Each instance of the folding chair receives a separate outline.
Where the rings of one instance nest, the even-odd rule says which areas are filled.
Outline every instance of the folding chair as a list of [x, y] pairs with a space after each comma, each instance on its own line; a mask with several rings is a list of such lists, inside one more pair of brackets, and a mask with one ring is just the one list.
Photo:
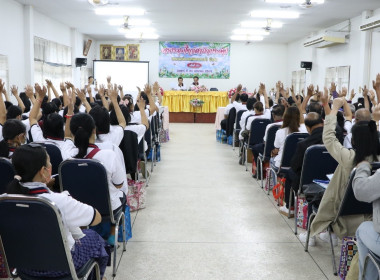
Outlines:
[[[271, 152], [274, 148], [274, 143], [277, 130], [282, 126], [279, 125], [273, 125], [268, 129], [267, 134], [267, 138], [265, 142], [264, 150], [263, 154], [260, 154], [258, 158], [258, 162], [260, 166], [261, 174], [261, 188], [263, 188], [263, 162], [269, 160], [271, 155]], [[268, 196], [270, 192], [270, 191], [268, 187]]]
[[[334, 275], [337, 275], [337, 270], [335, 258], [334, 246], [332, 240], [332, 225], [337, 223], [339, 217], [354, 215], [362, 215], [367, 214], [371, 215], [373, 211], [372, 203], [361, 202], [356, 199], [354, 194], [352, 185], [356, 172], [356, 168], [354, 168], [351, 173], [344, 196], [340, 204], [339, 208], [338, 213], [335, 218], [330, 224], [327, 228], [329, 235], [330, 239], [330, 243], [332, 255], [332, 259], [333, 269]], [[313, 213], [309, 219], [306, 243], [305, 246], [305, 252], [309, 251], [308, 250], [308, 245], [310, 234], [310, 227], [311, 223], [315, 217], [318, 209], [314, 209]], [[372, 165], [372, 175], [380, 166], [380, 162], [370, 164]]]
[[[109, 189], [106, 170], [100, 162], [94, 159], [70, 159], [63, 161], [59, 167], [59, 172], [61, 191], [65, 190], [69, 191], [70, 195], [77, 200], [92, 206], [99, 211], [102, 217], [102, 221], [109, 221], [114, 224], [116, 224], [115, 231], [116, 240], [118, 235], [118, 226], [122, 220], [123, 240], [123, 251], [126, 251], [125, 228], [125, 218], [122, 209], [114, 216], [112, 209], [110, 200]], [[116, 276], [116, 258], [117, 246], [115, 246], [113, 262], [113, 276]]]
[[6, 189], [9, 183], [14, 179], [15, 173], [14, 169], [9, 159], [5, 158], [0, 158], [0, 194], [2, 194], [6, 192]]
[[155, 163], [156, 157], [156, 123], [154, 118], [153, 116], [150, 122], [150, 128], [151, 134], [150, 132], [151, 144], [151, 149], [149, 153], [151, 153], [151, 172], [155, 171], [154, 170]]
[[15, 195], [5, 195], [0, 197], [0, 251], [4, 257], [8, 275], [10, 275], [10, 267], [17, 269], [18, 276], [22, 279], [32, 280], [53, 279], [53, 278], [36, 277], [24, 274], [22, 270], [59, 271], [67, 272], [66, 276], [55, 278], [56, 280], [81, 279], [87, 279], [93, 270], [96, 274], [96, 279], [100, 279], [99, 264], [93, 259], [89, 260], [85, 265], [76, 271], [70, 250], [67, 244], [65, 231], [62, 220], [61, 213], [54, 203], [47, 199], [42, 197]]
[[[251, 124], [249, 138], [248, 137], [248, 142], [244, 142], [243, 147], [244, 152], [245, 156], [245, 163], [246, 171], [248, 171], [247, 165], [248, 159], [247, 161], [248, 149], [252, 148], [255, 144], [263, 143], [263, 138], [265, 134], [266, 128], [267, 125], [271, 123], [270, 119], [258, 118], [253, 120]], [[247, 119], [248, 120], [249, 116]]]
[[53, 144], [48, 143], [44, 142], [46, 143], [37, 143], [44, 146], [46, 150], [49, 155], [52, 166], [52, 174], [58, 174], [58, 169], [60, 164], [63, 160], [61, 152], [59, 147]]
[[138, 162], [139, 150], [138, 137], [136, 133], [132, 131], [128, 130], [124, 130], [124, 136], [119, 146], [123, 154], [124, 158], [124, 162], [127, 174], [131, 174], [132, 177], [137, 180], [138, 178], [138, 170], [137, 166]]
[[[280, 167], [277, 173], [276, 172], [271, 166], [270, 171], [270, 175], [268, 179], [266, 180], [270, 180], [273, 174], [275, 185], [277, 182], [277, 176], [281, 175], [285, 177], [289, 171], [291, 163], [291, 160], [293, 156], [296, 149], [297, 143], [309, 136], [309, 134], [307, 133], [303, 133], [295, 132], [297, 133], [292, 133], [287, 136], [285, 140], [283, 152]], [[289, 211], [288, 218], [291, 218], [291, 212], [289, 208]]]
[[230, 136], [232, 136], [234, 125], [234, 124], [236, 117], [237, 112], [236, 111], [236, 107], [235, 109], [234, 107], [230, 109], [227, 120], [226, 127], [226, 133], [227, 139]]
[[210, 91], [218, 91], [218, 89], [216, 88], [210, 88]]
[[367, 270], [367, 266], [369, 261], [372, 262], [376, 269], [377, 269], [378, 275], [380, 275], [380, 257], [378, 256], [370, 250], [365, 259], [365, 260], [362, 273], [362, 279], [365, 279], [366, 274]]
[[[240, 121], [243, 113], [247, 111], [248, 110], [241, 110], [237, 112], [234, 126], [233, 131], [233, 150], [235, 150], [235, 148], [236, 134], [240, 133], [241, 130]], [[239, 142], [239, 152], [241, 147], [240, 144], [240, 140]]]
[[326, 175], [334, 172], [338, 164], [336, 160], [331, 156], [327, 150], [324, 145], [313, 145], [308, 148], [305, 152], [302, 168], [298, 193], [298, 196], [293, 190], [289, 193], [291, 197], [294, 192], [295, 210], [295, 235], [297, 235], [297, 224], [298, 202], [298, 198], [302, 192], [302, 187], [307, 184], [312, 183], [316, 179], [323, 180], [327, 179]]

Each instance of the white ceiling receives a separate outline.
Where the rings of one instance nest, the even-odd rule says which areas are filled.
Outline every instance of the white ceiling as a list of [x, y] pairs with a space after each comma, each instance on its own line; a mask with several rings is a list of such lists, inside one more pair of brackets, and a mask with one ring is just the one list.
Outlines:
[[[159, 36], [159, 40], [166, 41], [205, 41], [224, 42], [229, 41], [233, 30], [240, 27], [240, 21], [252, 20], [249, 14], [253, 9], [281, 9], [278, 4], [268, 4], [261, 0], [124, 0], [110, 0], [111, 3], [119, 3], [118, 7], [137, 7], [145, 9], [146, 13], [142, 18], [150, 19]], [[284, 24], [283, 29], [274, 29], [271, 35], [264, 38], [264, 43], [288, 43], [307, 36], [314, 32], [331, 26], [361, 14], [365, 10], [374, 10], [380, 8], [380, 0], [325, 0], [324, 5], [318, 5], [308, 9], [304, 9], [294, 4], [290, 9], [301, 12], [300, 18], [281, 20]], [[99, 40], [125, 40], [122, 34], [118, 32], [117, 27], [108, 25], [108, 20], [115, 17], [95, 15], [93, 6], [89, 4], [87, 0], [15, 0], [23, 4], [34, 6], [36, 10], [71, 27], [77, 28], [81, 32]]]

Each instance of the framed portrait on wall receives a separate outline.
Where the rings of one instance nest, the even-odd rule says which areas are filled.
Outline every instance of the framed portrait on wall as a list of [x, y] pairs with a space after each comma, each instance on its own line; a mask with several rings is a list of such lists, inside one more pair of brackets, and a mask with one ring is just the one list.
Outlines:
[[112, 49], [112, 60], [123, 61], [127, 59], [125, 59], [126, 53], [126, 47], [124, 46], [113, 46]]
[[100, 45], [100, 59], [103, 60], [111, 60], [112, 58], [112, 45]]
[[128, 55], [127, 57], [129, 61], [138, 61], [140, 60], [139, 45], [140, 44], [128, 44], [127, 47], [128, 52], [127, 55]]

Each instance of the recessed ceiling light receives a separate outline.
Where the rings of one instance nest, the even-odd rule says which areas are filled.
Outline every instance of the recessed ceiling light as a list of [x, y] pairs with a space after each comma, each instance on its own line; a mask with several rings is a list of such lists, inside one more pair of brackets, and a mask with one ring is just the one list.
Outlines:
[[116, 7], [118, 8], [112, 7], [100, 7], [102, 8], [97, 8], [95, 9], [95, 13], [98, 15], [121, 15], [136, 16], [140, 16], [145, 14], [145, 12], [143, 9], [135, 8], [124, 8]]
[[158, 39], [159, 37], [159, 35], [155, 34], [150, 34], [136, 33], [134, 34], [127, 34], [124, 36], [128, 39]]
[[252, 11], [251, 13], [251, 17], [260, 18], [297, 18], [299, 17], [299, 13], [291, 11]]
[[259, 29], [235, 29], [233, 32], [234, 34], [239, 35], [268, 35], [271, 34], [267, 31]]
[[[128, 19], [128, 24], [132, 26], [148, 26], [152, 23], [148, 20], [144, 19]], [[112, 26], [119, 26], [124, 24], [125, 22], [125, 20], [121, 18], [122, 19], [112, 19], [107, 22]]]
[[230, 37], [231, 40], [242, 41], [262, 41], [264, 38], [262, 36], [258, 36], [242, 35], [234, 35]]
[[[251, 28], [263, 28], [268, 26], [268, 22], [266, 21], [245, 21], [240, 23], [242, 27]], [[273, 22], [272, 20], [270, 28], [271, 27], [274, 28], [282, 28], [283, 24], [280, 22]]]
[[[303, 0], [264, 0], [268, 3], [272, 3], [287, 4], [304, 4], [306, 2], [307, 4], [307, 1]], [[324, 2], [324, 0], [311, 0], [310, 2], [314, 4], [323, 4]]]

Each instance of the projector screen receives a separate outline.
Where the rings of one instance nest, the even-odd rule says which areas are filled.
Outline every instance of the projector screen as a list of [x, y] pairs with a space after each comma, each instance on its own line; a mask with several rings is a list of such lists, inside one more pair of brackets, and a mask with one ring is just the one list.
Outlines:
[[135, 98], [137, 95], [137, 86], [143, 90], [145, 84], [149, 83], [149, 62], [145, 61], [138, 62], [130, 61], [100, 61], [94, 60], [93, 64], [94, 78], [97, 82], [99, 87], [102, 84], [107, 85], [107, 76], [111, 76], [111, 83], [114, 84], [122, 85], [124, 94], [131, 94]]

